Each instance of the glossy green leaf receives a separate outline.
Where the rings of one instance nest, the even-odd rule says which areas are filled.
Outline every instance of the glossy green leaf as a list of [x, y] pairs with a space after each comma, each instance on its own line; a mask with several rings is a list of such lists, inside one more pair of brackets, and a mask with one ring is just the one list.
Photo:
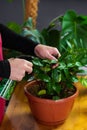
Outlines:
[[46, 94], [46, 90], [42, 89], [44, 90], [40, 90], [38, 93], [38, 97], [39, 96]]

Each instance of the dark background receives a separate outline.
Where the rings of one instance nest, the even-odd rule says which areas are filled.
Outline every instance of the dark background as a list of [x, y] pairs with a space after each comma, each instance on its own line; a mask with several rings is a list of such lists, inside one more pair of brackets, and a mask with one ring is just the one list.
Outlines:
[[[39, 5], [38, 15], [37, 20], [37, 28], [40, 29], [47, 26], [50, 21], [51, 20], [55, 17], [62, 14], [69, 9], [71, 10], [75, 10], [78, 14], [82, 14], [87, 15], [87, 0], [40, 0]], [[16, 22], [20, 24], [24, 23], [23, 22], [23, 15], [24, 17], [23, 10], [23, 0], [12, 0], [14, 1], [10, 3], [8, 2], [6, 1], [8, 0], [0, 0], [0, 22], [4, 24], [6, 24], [8, 22], [13, 21], [11, 22]]]

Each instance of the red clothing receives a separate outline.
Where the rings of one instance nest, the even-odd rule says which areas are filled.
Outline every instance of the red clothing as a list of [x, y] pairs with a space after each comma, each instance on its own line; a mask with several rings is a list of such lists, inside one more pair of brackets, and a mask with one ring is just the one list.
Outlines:
[[[0, 60], [3, 60], [3, 56], [2, 49], [2, 44], [1, 33], [0, 36]], [[1, 77], [0, 80], [2, 79]]]

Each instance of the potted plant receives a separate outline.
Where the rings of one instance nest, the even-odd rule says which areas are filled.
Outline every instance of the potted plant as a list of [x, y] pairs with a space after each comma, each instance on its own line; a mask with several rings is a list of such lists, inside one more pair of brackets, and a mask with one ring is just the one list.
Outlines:
[[[87, 50], [86, 45], [87, 37], [87, 33], [85, 29], [87, 28], [87, 16], [79, 16], [73, 11], [68, 11], [63, 15], [58, 17], [51, 21], [51, 22], [48, 27], [42, 30], [41, 32], [36, 29], [33, 29], [32, 21], [31, 17], [24, 25], [24, 29], [22, 33], [22, 35], [26, 36], [38, 42], [48, 45], [57, 47], [60, 51], [61, 52], [61, 56], [58, 60], [58, 61], [44, 59], [40, 59], [36, 57], [32, 57], [32, 61], [34, 66], [33, 75], [30, 77], [34, 79], [34, 80], [27, 83], [24, 88], [25, 93], [28, 99], [31, 110], [36, 120], [43, 124], [48, 125], [57, 125], [63, 123], [67, 118], [72, 109], [73, 105], [75, 99], [78, 94], [78, 90], [77, 87], [75, 87], [74, 83], [79, 81], [86, 86], [87, 86], [87, 80], [82, 77], [81, 76], [78, 80], [77, 74], [79, 73], [83, 73], [84, 70], [81, 69], [81, 67], [86, 65], [87, 63]], [[51, 67], [55, 64], [59, 65], [55, 68]]]

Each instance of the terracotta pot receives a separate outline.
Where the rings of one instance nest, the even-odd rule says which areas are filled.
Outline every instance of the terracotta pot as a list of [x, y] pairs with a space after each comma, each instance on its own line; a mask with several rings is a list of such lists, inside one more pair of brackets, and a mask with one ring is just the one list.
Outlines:
[[28, 83], [27, 83], [24, 88], [25, 93], [28, 99], [30, 108], [31, 108], [31, 111], [33, 115], [38, 122], [43, 124], [46, 125], [58, 125], [64, 122], [68, 116], [72, 109], [75, 99], [76, 98], [78, 94], [78, 90], [76, 88], [76, 93], [73, 95], [67, 98], [59, 100], [56, 100], [44, 99], [33, 96], [30, 92], [29, 94], [29, 87], [32, 87], [38, 84], [38, 82], [41, 82], [39, 81], [32, 81]]

